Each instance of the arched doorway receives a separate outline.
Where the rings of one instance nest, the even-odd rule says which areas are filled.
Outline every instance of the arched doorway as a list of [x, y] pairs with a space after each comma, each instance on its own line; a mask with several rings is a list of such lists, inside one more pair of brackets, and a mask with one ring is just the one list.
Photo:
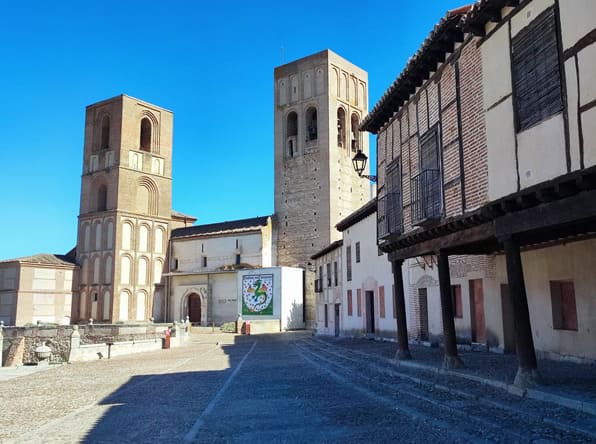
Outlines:
[[201, 299], [199, 295], [195, 293], [193, 293], [188, 296], [188, 311], [189, 321], [193, 324], [200, 324], [201, 320]]

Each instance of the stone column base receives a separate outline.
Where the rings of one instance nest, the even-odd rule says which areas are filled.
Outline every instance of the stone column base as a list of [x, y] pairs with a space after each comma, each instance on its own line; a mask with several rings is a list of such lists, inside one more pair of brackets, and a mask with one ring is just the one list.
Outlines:
[[514, 385], [522, 389], [530, 388], [542, 383], [542, 379], [537, 369], [526, 369], [519, 367], [514, 381]]
[[442, 368], [446, 370], [463, 368], [465, 367], [463, 362], [460, 358], [459, 356], [451, 356], [445, 355], [442, 366]]

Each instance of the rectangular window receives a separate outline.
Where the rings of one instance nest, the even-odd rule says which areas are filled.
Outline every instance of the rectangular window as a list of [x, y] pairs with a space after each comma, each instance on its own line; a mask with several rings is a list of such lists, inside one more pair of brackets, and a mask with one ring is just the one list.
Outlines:
[[514, 97], [517, 115], [517, 130], [521, 131], [538, 123], [561, 111], [563, 107], [558, 45], [556, 29], [557, 28], [554, 8], [551, 7], [542, 13], [512, 39], [512, 73]]
[[337, 286], [338, 284], [338, 264], [336, 260], [334, 263], [334, 286]]
[[329, 263], [326, 264], [327, 280], [327, 287], [331, 287], [332, 282], [331, 273], [331, 264]]
[[385, 303], [384, 286], [380, 286], [379, 289], [379, 314], [380, 318], [385, 318]]
[[352, 302], [353, 304], [352, 297], [352, 290], [347, 290], [347, 312], [348, 316], [353, 316], [353, 309]]
[[236, 259], [235, 261], [236, 265], [240, 265], [241, 261], [241, 255], [239, 254], [236, 255]]
[[362, 294], [361, 289], [357, 289], [357, 316], [360, 317], [362, 316]]
[[[392, 234], [400, 234], [403, 230], [402, 204], [401, 189], [401, 173], [400, 158], [395, 158], [386, 168], [386, 190], [385, 194], [380, 194], [377, 201], [377, 235], [378, 239], [382, 239]], [[379, 256], [383, 252], [379, 250]]]
[[207, 267], [207, 257], [205, 256], [204, 255], [202, 259], [203, 259], [202, 263], [203, 261], [203, 267]]
[[419, 172], [411, 180], [411, 217], [414, 225], [418, 225], [429, 220], [440, 218], [442, 210], [442, 201], [440, 165], [440, 146], [439, 127], [436, 125], [420, 137], [419, 146]]
[[551, 301], [552, 306], [553, 328], [560, 330], [570, 330], [577, 331], [577, 315], [574, 288], [574, 285], [572, 281], [550, 281]]
[[325, 304], [324, 307], [324, 324], [325, 328], [328, 328], [328, 304]]
[[360, 263], [360, 242], [356, 242], [355, 247], [356, 249], [355, 253], [356, 257], [355, 261], [357, 262], [355, 263]]
[[346, 249], [346, 275], [347, 281], [351, 281], [352, 279], [352, 274], [351, 253], [351, 246], [347, 246]]
[[462, 318], [463, 316], [462, 298], [461, 293], [461, 285], [451, 285], [451, 292], [453, 312], [454, 318]]

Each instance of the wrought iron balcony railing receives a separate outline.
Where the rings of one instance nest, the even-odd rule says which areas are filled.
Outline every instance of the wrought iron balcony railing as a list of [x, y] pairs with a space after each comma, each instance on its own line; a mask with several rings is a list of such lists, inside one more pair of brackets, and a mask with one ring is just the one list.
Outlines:
[[379, 240], [383, 239], [388, 236], [394, 234], [401, 234], [403, 231], [403, 221], [401, 193], [397, 192], [391, 192], [378, 198], [377, 207], [377, 234]]
[[411, 179], [411, 217], [413, 225], [420, 225], [426, 222], [440, 218], [442, 211], [442, 204], [441, 183], [440, 170], [436, 169], [427, 169]]

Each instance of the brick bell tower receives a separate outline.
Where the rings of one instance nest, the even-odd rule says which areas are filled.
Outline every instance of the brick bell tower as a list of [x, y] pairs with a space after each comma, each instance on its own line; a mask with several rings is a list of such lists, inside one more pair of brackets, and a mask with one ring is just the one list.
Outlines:
[[369, 156], [368, 137], [357, 130], [368, 109], [368, 73], [329, 50], [325, 50], [274, 69], [274, 112], [275, 206], [278, 265], [305, 268], [305, 319], [307, 327], [314, 327], [315, 317], [314, 268], [309, 257], [341, 237], [334, 225], [368, 201], [370, 197], [369, 182], [358, 177], [353, 168], [351, 159], [359, 149]]
[[125, 95], [121, 95], [86, 107], [86, 116], [83, 165], [76, 259], [80, 267], [79, 288], [79, 299], [73, 302], [73, 320], [104, 322], [147, 320], [154, 315], [153, 307], [160, 309], [164, 299], [164, 289], [160, 282], [165, 261], [171, 223], [172, 145], [173, 115], [170, 111]]

